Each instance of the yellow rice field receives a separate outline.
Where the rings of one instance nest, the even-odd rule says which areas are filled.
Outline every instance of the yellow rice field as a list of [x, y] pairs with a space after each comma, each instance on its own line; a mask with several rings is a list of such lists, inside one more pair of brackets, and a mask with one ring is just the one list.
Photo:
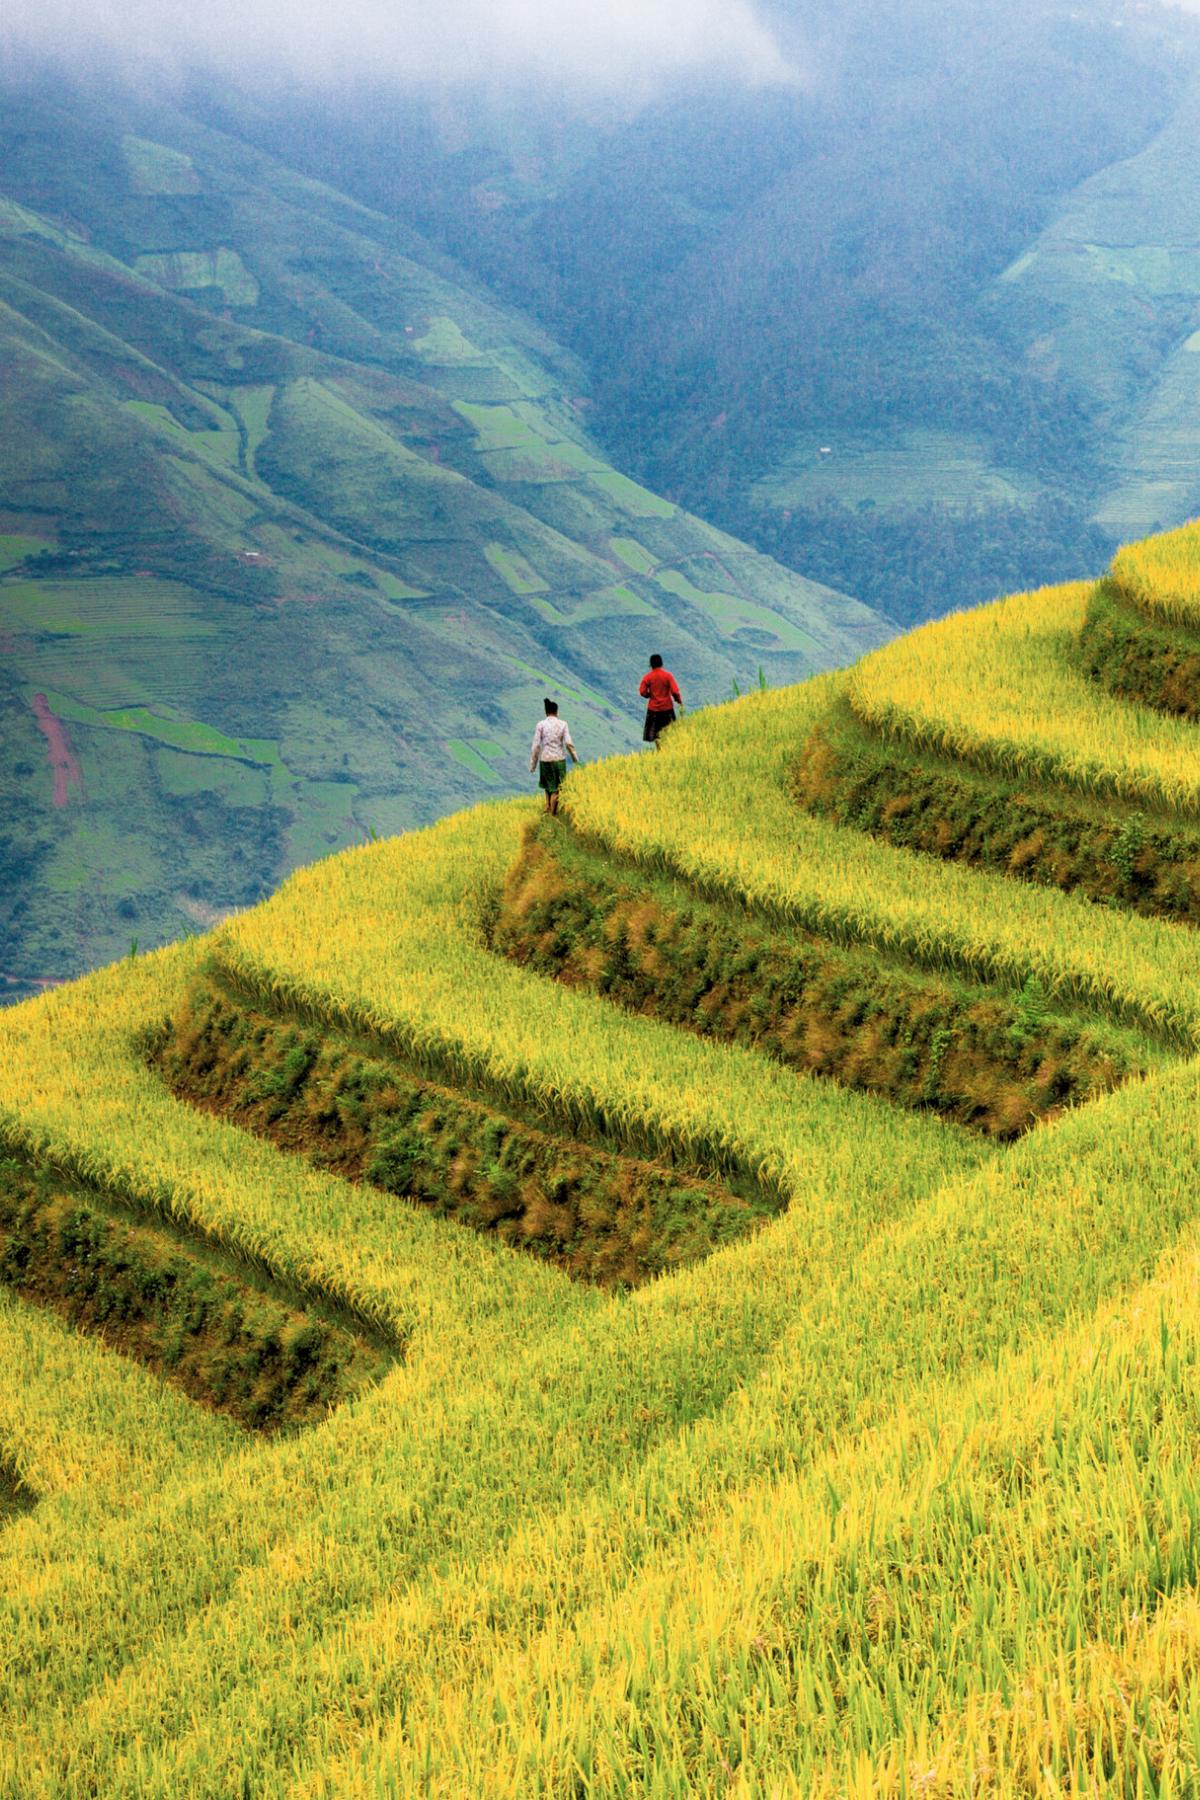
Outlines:
[[1200, 772], [1192, 724], [1140, 706], [1117, 705], [1074, 666], [1073, 649], [1091, 589], [1087, 583], [1017, 596], [922, 628], [862, 660], [850, 677], [848, 695], [856, 715], [881, 733], [1019, 777], [1062, 783], [1089, 794], [1118, 796], [1158, 810], [1193, 817], [1200, 812]]
[[[190, 944], [128, 962], [0, 1015], [0, 1148], [133, 1207], [386, 1331], [404, 1350], [385, 1377], [300, 1435], [255, 1439], [87, 1335], [0, 1289], [0, 1465], [37, 1503], [0, 1527], [0, 1795], [25, 1797], [582, 1797], [1194, 1794], [1200, 1789], [1200, 1237], [1200, 942], [1194, 932], [895, 850], [793, 808], [785, 773], [815, 719], [846, 691], [865, 717], [969, 759], [1023, 753], [1040, 775], [1190, 813], [1187, 735], [1073, 687], [1065, 653], [1082, 592], [1025, 597], [917, 633], [845, 675], [747, 699], [676, 726], [659, 754], [599, 764], [571, 777], [561, 829], [727, 906], [1011, 990], [1038, 989], [1139, 1024], [1161, 1047], [1153, 1072], [1000, 1148], [929, 1116], [806, 1078], [754, 1052], [622, 1012], [597, 994], [551, 984], [489, 951], [483, 921], [535, 803], [506, 802], [299, 871], [272, 900]], [[753, 1236], [631, 1293], [606, 1293], [372, 1186], [353, 1183], [170, 1096], [143, 1056], [202, 967], [260, 1006], [313, 1020], [562, 1132], [764, 1183], [785, 1208]]]
[[1193, 523], [1122, 548], [1114, 559], [1112, 574], [1118, 589], [1152, 618], [1171, 623], [1195, 626], [1200, 623], [1200, 530]]

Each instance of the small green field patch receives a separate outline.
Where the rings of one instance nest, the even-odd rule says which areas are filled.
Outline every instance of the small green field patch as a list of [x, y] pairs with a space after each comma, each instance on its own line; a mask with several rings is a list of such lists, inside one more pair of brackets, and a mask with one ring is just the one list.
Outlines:
[[527, 421], [520, 417], [507, 404], [481, 404], [456, 399], [452, 404], [454, 409], [476, 432], [476, 448], [481, 451], [503, 450], [541, 444], [543, 440]]
[[657, 585], [702, 611], [718, 626], [726, 637], [735, 637], [740, 631], [751, 630], [771, 639], [770, 648], [779, 647], [807, 651], [820, 648], [810, 634], [791, 624], [779, 614], [727, 592], [700, 589], [679, 569], [659, 570], [654, 578]]
[[218, 628], [200, 612], [195, 592], [180, 585], [151, 578], [117, 577], [78, 581], [16, 581], [0, 586], [0, 628], [59, 637], [84, 637], [92, 639], [150, 639], [168, 641], [208, 639], [218, 635]]
[[264, 807], [270, 800], [269, 778], [264, 770], [244, 762], [211, 756], [199, 756], [160, 745], [153, 750], [153, 766], [161, 791], [172, 798], [190, 799], [203, 794], [215, 794], [227, 804], [246, 807]]
[[584, 447], [560, 436], [547, 443], [547, 453], [557, 465], [587, 475], [610, 473], [603, 464]]
[[444, 315], [437, 315], [427, 319], [425, 331], [411, 340], [411, 348], [425, 361], [434, 365], [452, 367], [486, 362], [484, 355], [465, 335], [454, 320]]
[[9, 228], [10, 233], [21, 236], [35, 236], [61, 245], [69, 243], [74, 247], [82, 244], [83, 240], [76, 235], [55, 226], [36, 212], [26, 208], [6, 196], [0, 196], [0, 221]]
[[239, 439], [237, 431], [215, 429], [188, 432], [187, 445], [201, 455], [215, 460], [227, 467], [237, 468], [239, 460]]
[[54, 547], [54, 539], [19, 534], [0, 534], [0, 575], [16, 567], [32, 556]]
[[615, 536], [610, 539], [610, 547], [615, 555], [629, 568], [637, 574], [651, 574], [656, 566], [657, 560], [648, 550], [635, 539], [622, 536]]
[[582, 604], [572, 610], [568, 622], [574, 627], [600, 619], [627, 616], [654, 618], [658, 616], [653, 607], [627, 586], [620, 584], [605, 588], [584, 600]]
[[135, 733], [190, 754], [223, 757], [268, 766], [278, 766], [280, 762], [278, 747], [274, 741], [245, 738], [234, 739], [201, 722], [142, 707], [129, 707], [102, 711], [60, 694], [48, 694], [46, 698], [52, 712], [62, 719], [88, 726]]
[[513, 385], [522, 399], [536, 402], [554, 394], [556, 387], [548, 380], [546, 370], [514, 346], [508, 345], [501, 350], [489, 352], [489, 360], [498, 373]]
[[149, 422], [165, 427], [175, 433], [184, 436], [188, 436], [187, 430], [164, 404], [135, 400], [129, 400], [122, 403], [124, 410]]
[[500, 778], [483, 756], [466, 741], [458, 739], [452, 739], [447, 741], [447, 747], [451, 756], [461, 765], [487, 784], [493, 786], [500, 785]]
[[125, 409], [149, 423], [168, 430], [178, 440], [202, 455], [213, 457], [226, 466], [237, 467], [239, 450], [239, 437], [235, 429], [212, 429], [193, 431], [184, 426], [166, 407], [160, 404], [140, 401], [127, 401], [123, 403]]
[[1019, 280], [1033, 265], [1036, 259], [1036, 251], [1031, 249], [1025, 252], [1004, 271], [999, 278], [1002, 282], [1009, 283]]
[[139, 255], [133, 263], [137, 271], [164, 288], [184, 293], [212, 289], [219, 290], [227, 304], [236, 307], [252, 307], [258, 304], [259, 285], [236, 251], [224, 246], [204, 251], [182, 250]]
[[548, 591], [548, 585], [520, 552], [495, 542], [485, 545], [484, 553], [488, 563], [512, 591], [518, 595], [540, 594]]
[[585, 687], [577, 681], [570, 687], [559, 677], [554, 677], [510, 654], [505, 654], [504, 660], [531, 677], [551, 695], [557, 694], [598, 708], [605, 712], [612, 712], [611, 703], [595, 691]]
[[496, 482], [546, 487], [572, 482], [576, 479], [575, 471], [563, 460], [557, 458], [554, 447], [534, 443], [526, 446], [483, 453], [481, 458], [489, 478]]
[[830, 500], [849, 507], [916, 507], [928, 504], [959, 511], [974, 505], [1016, 504], [1030, 497], [1029, 484], [1021, 477], [996, 465], [987, 441], [965, 433], [916, 429], [891, 434], [861, 433], [823, 445], [817, 437], [797, 443], [780, 466], [752, 487], [754, 503], [774, 509], [814, 506]]
[[479, 755], [489, 759], [502, 758], [506, 753], [504, 747], [492, 739], [486, 738], [468, 740], [470, 745]]
[[539, 614], [548, 622], [557, 626], [565, 626], [572, 623], [572, 618], [558, 610], [553, 604], [536, 596], [531, 596], [531, 602]]
[[248, 453], [252, 460], [268, 434], [271, 409], [275, 399], [276, 389], [274, 385], [258, 384], [235, 388], [230, 397], [230, 404], [246, 431]]
[[133, 192], [145, 195], [165, 195], [196, 194], [201, 191], [201, 184], [191, 158], [185, 152], [127, 133], [120, 141]]
[[428, 590], [411, 586], [398, 577], [388, 572], [376, 569], [371, 571], [377, 583], [389, 600], [396, 602], [412, 599], [428, 598]]
[[624, 511], [637, 517], [674, 518], [676, 510], [673, 505], [624, 475], [612, 470], [601, 470], [590, 473], [588, 478], [593, 485], [599, 488]]

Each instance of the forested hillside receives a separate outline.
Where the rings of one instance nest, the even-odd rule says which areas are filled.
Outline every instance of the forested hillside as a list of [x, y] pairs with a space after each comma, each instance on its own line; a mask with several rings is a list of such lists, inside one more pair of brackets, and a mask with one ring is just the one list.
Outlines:
[[694, 703], [843, 661], [887, 634], [888, 625], [857, 603], [798, 578], [616, 471], [588, 435], [588, 372], [540, 328], [494, 301], [407, 226], [353, 202], [170, 104], [68, 89], [58, 80], [11, 89], [0, 117], [0, 350], [6, 381], [0, 435], [0, 973], [10, 991], [194, 929], [268, 891], [285, 871], [343, 844], [430, 820], [456, 805], [519, 785], [543, 693], [559, 694], [586, 757], [631, 746], [639, 732], [636, 685], [649, 650], [664, 650]]
[[1183, 520], [1200, 502], [1200, 454], [1189, 440], [1191, 335], [1200, 324], [1200, 276], [1195, 258], [1198, 33], [1194, 16], [1166, 6], [1025, 0], [1012, 7], [783, 0], [768, 9], [802, 77], [792, 89], [694, 88], [639, 109], [468, 94], [292, 120], [286, 110], [238, 103], [243, 129], [284, 135], [299, 155], [377, 204], [399, 208], [577, 350], [595, 376], [594, 428], [611, 455], [654, 487], [785, 561], [909, 622], [1018, 586], [1101, 570], [1118, 539]]

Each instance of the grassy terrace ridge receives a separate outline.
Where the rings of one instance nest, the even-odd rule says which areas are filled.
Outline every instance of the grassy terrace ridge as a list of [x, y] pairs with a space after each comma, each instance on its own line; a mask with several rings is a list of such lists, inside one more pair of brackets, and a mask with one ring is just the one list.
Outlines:
[[[823, 1083], [804, 1087], [798, 1105], [795, 1077], [747, 1051], [692, 1039], [651, 1021], [631, 1021], [586, 995], [564, 993], [488, 951], [480, 922], [518, 849], [528, 804], [508, 802], [452, 818], [411, 837], [357, 850], [294, 876], [271, 902], [224, 925], [209, 941], [213, 966], [237, 991], [269, 1010], [277, 1005], [374, 1040], [439, 1080], [453, 1080], [582, 1135], [597, 1134], [637, 1154], [703, 1161], [732, 1176], [742, 1172], [790, 1194], [793, 1173], [826, 1152], [843, 1127], [845, 1098]], [[317, 929], [332, 904], [339, 924], [335, 936]]]
[[849, 680], [849, 702], [858, 717], [883, 735], [947, 753], [981, 768], [1131, 801], [1150, 810], [1193, 818], [1200, 814], [1200, 768], [1189, 724], [1134, 705], [1116, 706], [1079, 669], [1076, 645], [1093, 585], [1078, 583], [1011, 597], [914, 632], [857, 665]]
[[749, 909], [703, 901], [679, 884], [597, 855], [554, 818], [530, 833], [508, 876], [490, 933], [491, 945], [516, 962], [574, 988], [588, 988], [631, 1010], [712, 1037], [745, 1043], [793, 1068], [938, 1113], [1005, 1139], [1152, 1066], [1151, 1047], [1128, 1030], [1052, 1010], [1034, 978], [1015, 995], [924, 972], [868, 947], [847, 948], [757, 917]]
[[456, 1088], [419, 1079], [400, 1060], [307, 1021], [255, 1011], [217, 980], [200, 977], [156, 1050], [154, 1062], [175, 1095], [260, 1133], [279, 1146], [352, 1179], [366, 1179], [376, 1186], [542, 1256], [571, 1274], [607, 1285], [631, 1285], [698, 1259], [780, 1211], [782, 1195], [743, 1178], [736, 1193], [692, 1168], [646, 1162], [539, 1129]]
[[1151, 917], [1192, 925], [1200, 924], [1200, 826], [1143, 810], [1133, 804], [1057, 788], [1019, 776], [982, 771], [929, 749], [915, 749], [866, 727], [843, 700], [814, 724], [789, 771], [788, 784], [798, 804], [836, 824], [846, 824], [898, 847], [1032, 881]]
[[793, 762], [789, 782], [798, 803], [836, 824], [848, 824], [898, 847], [985, 868], [1176, 923], [1200, 924], [1200, 832], [1194, 718], [1200, 698], [1200, 634], [1159, 614], [1154, 621], [1125, 596], [1116, 574], [1105, 580], [1018, 595], [915, 634], [863, 660], [847, 679], [845, 695], [812, 724]]
[[[0, 1792], [25, 1800], [91, 1793], [122, 1800], [220, 1799], [247, 1786], [269, 1800], [486, 1793], [497, 1800], [795, 1796], [1104, 1792], [1187, 1800], [1200, 1777], [1200, 1492], [1195, 1475], [1200, 1247], [1200, 939], [1192, 929], [902, 849], [797, 809], [787, 783], [799, 748], [858, 675], [753, 696], [675, 726], [661, 751], [573, 771], [560, 820], [535, 827], [537, 802], [500, 802], [298, 871], [271, 900], [192, 943], [117, 965], [0, 1018], [6, 1154], [162, 1229], [205, 1238], [234, 1263], [404, 1342], [406, 1355], [300, 1435], [251, 1436], [0, 1283], [0, 1467], [39, 1503], [0, 1532], [0, 1708], [20, 1725], [0, 1742]], [[1002, 1040], [1076, 1024], [1099, 1045], [1150, 1043], [1123, 1082], [1004, 1144], [780, 1062], [769, 959], [789, 940], [862, 1022], [859, 988], [958, 995], [994, 1009]], [[470, 1206], [505, 1170], [512, 1141], [536, 1195], [577, 1141], [604, 1170], [636, 1162], [768, 1203], [756, 1229], [632, 1288], [604, 1289], [447, 1214], [446, 1185]], [[671, 908], [758, 991], [708, 983], [709, 1034], [685, 1029], [691, 948], [665, 925]], [[516, 921], [529, 933], [530, 967], [495, 954]], [[634, 1013], [636, 981], [654, 978], [660, 1016]]]
[[1200, 627], [1200, 533], [1193, 522], [1122, 548], [1113, 559], [1112, 576], [1117, 589], [1151, 619], [1167, 623]]
[[[1189, 991], [1196, 977], [1196, 947], [1187, 933], [1162, 921], [1100, 911], [1074, 895], [1023, 887], [997, 876], [898, 850], [797, 809], [788, 788], [789, 769], [811, 730], [846, 693], [847, 676], [829, 674], [792, 689], [751, 695], [716, 714], [694, 717], [670, 739], [652, 772], [641, 758], [613, 759], [571, 783], [565, 814], [583, 838], [642, 867], [668, 871], [700, 893], [737, 899], [768, 915], [846, 944], [863, 943], [904, 955], [923, 968], [951, 970], [1017, 990], [1033, 977], [1053, 994], [1140, 1026], [1183, 1049], [1200, 1044], [1200, 1005]], [[663, 820], [688, 818], [698, 786], [705, 793], [703, 831], [665, 830]]]
[[397, 1353], [397, 1344], [357, 1332], [313, 1303], [299, 1306], [264, 1280], [194, 1237], [118, 1213], [95, 1194], [13, 1158], [0, 1159], [0, 1284], [100, 1337], [246, 1428], [269, 1431], [313, 1422], [368, 1380], [377, 1379]]
[[1148, 615], [1111, 582], [1098, 583], [1090, 600], [1080, 639], [1081, 663], [1088, 675], [1119, 697], [1194, 721], [1200, 714], [1200, 616], [1180, 624], [1160, 615]]

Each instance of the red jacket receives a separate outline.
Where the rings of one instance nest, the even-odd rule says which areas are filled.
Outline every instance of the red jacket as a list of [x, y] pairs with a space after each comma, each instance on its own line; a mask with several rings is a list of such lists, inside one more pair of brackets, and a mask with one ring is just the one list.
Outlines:
[[682, 704], [681, 694], [673, 675], [665, 668], [651, 669], [641, 680], [639, 694], [648, 701], [648, 710], [652, 712], [665, 712], [673, 710], [675, 701]]

